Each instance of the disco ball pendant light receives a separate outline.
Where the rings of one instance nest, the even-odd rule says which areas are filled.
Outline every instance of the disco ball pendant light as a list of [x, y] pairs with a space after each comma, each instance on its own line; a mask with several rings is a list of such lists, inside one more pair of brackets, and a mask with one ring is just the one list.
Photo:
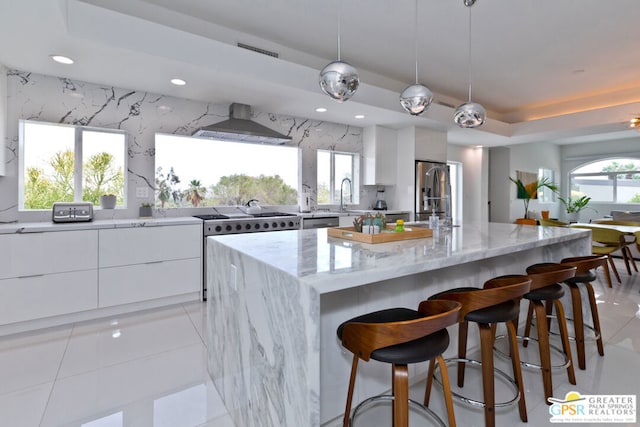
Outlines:
[[344, 102], [351, 98], [355, 93], [359, 85], [359, 78], [357, 70], [348, 63], [341, 61], [340, 56], [340, 7], [338, 7], [338, 26], [337, 49], [337, 60], [330, 63], [322, 69], [319, 75], [319, 84], [322, 91], [333, 99], [339, 102]]
[[427, 87], [418, 83], [418, 39], [417, 35], [418, 21], [418, 5], [416, 0], [415, 5], [415, 25], [414, 29], [415, 47], [415, 84], [413, 84], [404, 89], [400, 96], [400, 103], [403, 109], [412, 115], [416, 116], [421, 114], [429, 108], [433, 100], [433, 94]]
[[486, 121], [486, 112], [483, 106], [478, 103], [472, 102], [471, 97], [472, 89], [471, 66], [471, 7], [475, 4], [476, 0], [463, 0], [463, 4], [469, 8], [469, 28], [468, 59], [468, 102], [465, 103], [457, 107], [454, 114], [454, 122], [459, 126], [463, 128], [473, 128], [481, 126]]

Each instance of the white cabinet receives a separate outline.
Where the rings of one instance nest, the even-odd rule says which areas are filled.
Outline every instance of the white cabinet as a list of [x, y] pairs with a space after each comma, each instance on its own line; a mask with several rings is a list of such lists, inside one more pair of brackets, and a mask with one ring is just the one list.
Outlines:
[[200, 224], [193, 225], [165, 226], [99, 230], [99, 285], [98, 302], [99, 308], [166, 297], [200, 292], [202, 280], [202, 230]]
[[396, 181], [396, 160], [397, 136], [395, 130], [386, 128], [379, 126], [370, 126], [363, 129], [363, 185], [395, 185]]
[[97, 231], [92, 230], [32, 233], [0, 235], [0, 279], [6, 278], [91, 269], [97, 268]]
[[427, 160], [443, 162], [447, 162], [447, 133], [430, 129], [415, 127], [415, 160]]
[[97, 270], [90, 270], [62, 273], [49, 274], [0, 280], [0, 324], [6, 324], [78, 312], [97, 308]]
[[0, 325], [93, 309], [97, 307], [98, 276], [97, 271], [97, 242], [98, 232], [94, 230], [34, 233], [0, 235]]

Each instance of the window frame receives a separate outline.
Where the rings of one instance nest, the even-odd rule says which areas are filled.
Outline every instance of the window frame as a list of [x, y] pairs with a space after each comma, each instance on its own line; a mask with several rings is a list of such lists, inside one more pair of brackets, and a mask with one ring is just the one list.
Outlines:
[[630, 204], [640, 204], [639, 202], [618, 201], [618, 188], [619, 184], [618, 176], [624, 174], [640, 174], [640, 169], [636, 170], [628, 171], [590, 172], [575, 173], [577, 172], [574, 172], [595, 163], [606, 161], [615, 162], [621, 160], [633, 160], [640, 161], [640, 158], [630, 157], [615, 157], [611, 158], [603, 158], [595, 159], [577, 166], [569, 172], [567, 192], [569, 197], [571, 194], [575, 177], [576, 178], [585, 177], [606, 177], [606, 181], [611, 183], [611, 200], [601, 200], [591, 199], [592, 203], [629, 205]]
[[[360, 185], [360, 153], [332, 150], [316, 149], [316, 165], [317, 163], [319, 153], [329, 153], [329, 193], [330, 199], [328, 203], [321, 203], [317, 201], [318, 206], [340, 205], [341, 201], [333, 199], [336, 192], [336, 186], [338, 185], [335, 179], [335, 154], [352, 156], [351, 168], [353, 200], [350, 204], [355, 205], [359, 205]], [[318, 171], [316, 171], [316, 194], [318, 194], [318, 183], [317, 179]]]
[[[262, 144], [237, 140], [219, 140], [214, 138], [196, 137], [185, 135], [179, 135], [160, 132], [154, 133], [154, 146], [155, 152], [153, 169], [154, 171], [154, 183], [157, 178], [157, 171], [159, 166], [166, 166], [159, 164], [158, 155], [163, 149], [158, 147], [158, 138], [168, 138], [164, 143], [172, 144], [184, 140], [188, 140], [208, 146], [216, 152], [223, 152], [226, 158], [235, 159], [241, 159], [240, 154], [227, 152], [221, 147], [236, 147], [240, 150], [255, 147], [261, 147], [268, 150], [288, 149], [295, 153], [296, 161], [295, 165], [297, 178], [295, 190], [297, 191], [296, 200], [294, 204], [271, 204], [263, 200], [259, 200], [260, 204], [270, 206], [278, 206], [278, 209], [287, 210], [298, 209], [298, 205], [304, 185], [302, 183], [302, 149], [299, 145], [287, 144], [282, 145], [276, 144]], [[190, 205], [186, 202], [181, 200], [181, 206], [174, 206], [168, 205], [161, 208], [158, 196], [158, 184], [154, 192], [154, 204], [157, 208], [168, 209], [205, 209], [234, 207], [237, 205], [229, 204], [208, 204], [205, 202], [197, 207]], [[201, 179], [203, 185], [209, 194], [209, 189], [218, 182], [208, 183]], [[182, 178], [180, 182], [182, 184], [188, 182], [183, 175], [183, 170], [179, 170], [175, 173]], [[253, 175], [255, 171], [241, 173], [257, 178]], [[242, 204], [248, 202], [248, 200], [243, 200]], [[250, 199], [256, 197], [254, 194]], [[290, 188], [295, 188], [291, 184]], [[207, 158], [200, 153], [202, 157]], [[163, 172], [167, 172], [163, 168]]]
[[[19, 119], [19, 146], [18, 179], [18, 210], [21, 212], [29, 212], [46, 211], [51, 209], [25, 209], [24, 204], [25, 169], [24, 165], [25, 139], [25, 124], [34, 124], [70, 128], [74, 128], [74, 202], [82, 202], [83, 186], [83, 131], [121, 135], [124, 137], [123, 168], [124, 181], [123, 198], [123, 204], [115, 207], [118, 209], [126, 209], [128, 197], [128, 181], [127, 177], [128, 165], [128, 133], [124, 130], [59, 123], [48, 122], [24, 119]], [[94, 209], [100, 206], [94, 206]]]

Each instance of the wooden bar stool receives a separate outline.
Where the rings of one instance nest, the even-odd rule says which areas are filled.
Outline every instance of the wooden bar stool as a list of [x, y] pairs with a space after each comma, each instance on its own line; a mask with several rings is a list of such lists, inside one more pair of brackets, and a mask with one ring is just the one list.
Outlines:
[[[483, 289], [468, 287], [451, 289], [434, 295], [429, 299], [445, 299], [459, 302], [462, 306], [459, 319], [458, 354], [457, 359], [447, 359], [447, 362], [458, 362], [458, 386], [463, 388], [466, 363], [481, 364], [482, 374], [484, 402], [479, 402], [452, 392], [453, 396], [468, 404], [484, 407], [485, 426], [495, 427], [495, 408], [510, 405], [518, 401], [520, 418], [524, 422], [528, 421], [516, 334], [519, 311], [519, 302], [523, 295], [529, 292], [531, 281], [526, 275], [491, 279], [484, 283]], [[503, 321], [507, 326], [512, 364], [515, 397], [507, 402], [495, 403], [494, 388], [494, 373], [509, 378], [505, 373], [494, 368], [493, 352], [494, 332], [492, 326]], [[480, 335], [481, 361], [466, 359], [468, 322], [475, 322], [478, 326]], [[425, 393], [425, 404], [428, 404], [435, 366], [430, 364]]]
[[528, 313], [523, 338], [523, 346], [527, 346], [530, 336], [530, 331], [535, 311], [540, 361], [540, 365], [522, 361], [523, 366], [534, 367], [541, 370], [546, 403], [551, 404], [547, 399], [553, 396], [553, 390], [551, 370], [555, 367], [551, 365], [551, 351], [552, 347], [549, 342], [549, 330], [547, 316], [551, 316], [553, 307], [556, 311], [556, 318], [558, 322], [565, 360], [564, 364], [559, 368], [566, 367], [569, 382], [575, 385], [576, 381], [568, 335], [565, 312], [561, 299], [564, 295], [564, 288], [559, 284], [574, 277], [576, 273], [577, 267], [554, 263], [540, 263], [528, 267], [526, 271], [531, 282], [530, 291], [522, 297], [529, 301]]
[[[449, 336], [446, 327], [457, 323], [461, 304], [451, 301], [435, 301], [421, 302], [419, 311], [403, 308], [396, 308], [373, 312], [353, 318], [343, 323], [338, 327], [337, 334], [343, 346], [353, 353], [353, 359], [343, 423], [343, 427], [352, 426], [358, 413], [370, 404], [381, 399], [393, 399], [393, 427], [408, 427], [409, 403], [426, 412], [440, 425], [444, 425], [441, 419], [426, 407], [408, 399], [408, 364], [437, 360], [443, 373], [444, 393], [450, 427], [456, 425], [446, 367], [442, 354], [449, 346]], [[392, 396], [376, 396], [368, 399], [359, 404], [351, 416], [351, 406], [359, 358], [365, 361], [371, 359], [392, 364]]]
[[[601, 266], [607, 271], [607, 256], [603, 255], [593, 255], [589, 256], [565, 258], [561, 262], [563, 264], [577, 267], [576, 276], [563, 282], [569, 287], [571, 295], [575, 338], [579, 368], [583, 370], [586, 368], [585, 351], [585, 328], [592, 330], [594, 334], [600, 356], [604, 356], [604, 350], [598, 311], [595, 295], [591, 282], [596, 280], [595, 269]], [[580, 284], [586, 288], [588, 296], [592, 318], [593, 326], [584, 324]]]

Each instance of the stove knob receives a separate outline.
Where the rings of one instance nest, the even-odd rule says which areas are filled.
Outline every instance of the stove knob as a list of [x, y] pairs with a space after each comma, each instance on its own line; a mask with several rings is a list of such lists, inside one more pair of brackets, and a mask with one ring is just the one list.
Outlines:
[[219, 225], [218, 224], [215, 228], [216, 233], [217, 232], [220, 232], [222, 229], [223, 228]]
[[286, 224], [284, 221], [280, 223], [280, 226], [284, 228], [286, 225]]
[[227, 231], [231, 231], [232, 230], [232, 226], [231, 225], [227, 225], [226, 228]]
[[241, 224], [237, 224], [236, 226], [236, 230], [240, 231], [242, 228]]
[[272, 225], [273, 228], [277, 228], [278, 227], [278, 223], [277, 222], [273, 222]]
[[251, 224], [246, 224], [245, 227], [246, 230], [250, 230], [251, 228]]
[[260, 224], [258, 223], [256, 223], [254, 227], [256, 230], [260, 228]]
[[294, 225], [292, 221], [289, 221], [288, 225], [290, 226], [288, 227], [293, 227], [293, 225]]
[[264, 229], [268, 229], [269, 228], [269, 224], [267, 223], [266, 222], [263, 226]]

